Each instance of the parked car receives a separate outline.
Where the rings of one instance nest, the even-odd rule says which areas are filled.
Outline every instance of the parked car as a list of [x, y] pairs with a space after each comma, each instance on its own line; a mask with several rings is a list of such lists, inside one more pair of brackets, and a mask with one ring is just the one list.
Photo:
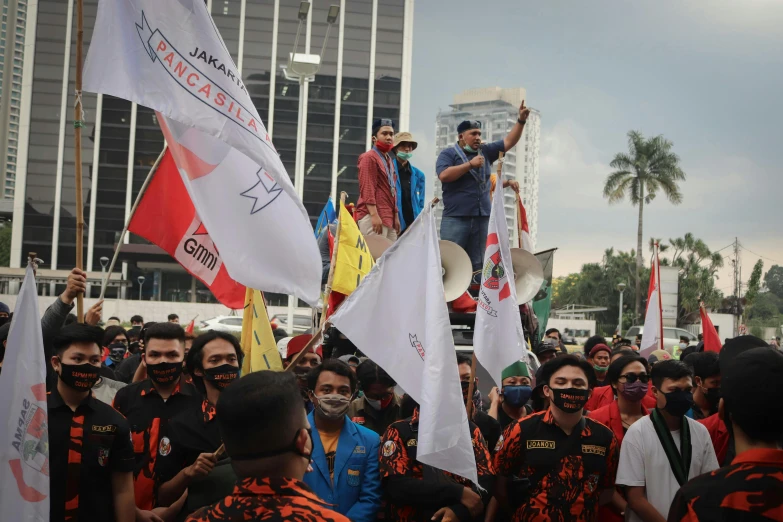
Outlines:
[[[684, 329], [671, 327], [664, 327], [664, 347], [667, 351], [672, 352], [672, 347], [680, 345], [680, 337], [684, 336], [688, 338], [693, 345], [698, 342], [698, 337]], [[644, 335], [643, 330], [644, 330], [643, 326], [635, 326], [628, 329], [624, 337], [634, 342], [636, 335]]]
[[289, 335], [293, 336], [305, 333], [309, 330], [313, 328], [312, 315], [304, 315], [298, 314], [294, 315], [294, 326], [293, 331], [288, 325], [288, 318], [287, 314], [276, 314], [269, 320], [273, 328], [279, 328], [286, 331]]
[[204, 331], [215, 330], [229, 332], [242, 332], [242, 324], [243, 320], [241, 316], [218, 316], [200, 322], [199, 330]]

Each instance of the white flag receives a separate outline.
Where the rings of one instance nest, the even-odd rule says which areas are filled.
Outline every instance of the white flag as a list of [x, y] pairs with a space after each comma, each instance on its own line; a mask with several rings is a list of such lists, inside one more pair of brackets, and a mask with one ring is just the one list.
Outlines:
[[342, 304], [330, 321], [362, 351], [395, 379], [398, 383], [420, 406], [420, 414], [417, 459], [423, 463], [468, 479], [478, 485], [475, 458], [460, 384], [454, 345], [442, 281], [440, 255], [434, 217], [429, 204], [402, 237], [388, 249], [358, 287]]
[[321, 262], [311, 223], [229, 54], [202, 0], [100, 0], [94, 31], [85, 66], [84, 90], [124, 98], [158, 111], [158, 117], [196, 210], [220, 253], [229, 275], [238, 282], [252, 288], [296, 295], [313, 305], [317, 303], [320, 290]]
[[508, 366], [521, 359], [527, 360], [526, 346], [516, 294], [502, 191], [497, 189], [493, 195], [477, 310], [474, 334], [474, 352], [478, 360], [487, 371], [498, 386], [502, 386], [501, 372]]
[[45, 383], [46, 369], [35, 279], [32, 268], [28, 266], [25, 278], [17, 300], [10, 330], [7, 340], [6, 354], [0, 379], [0, 471], [0, 503], [3, 520], [49, 522], [49, 454], [47, 400]]
[[647, 358], [652, 351], [663, 348], [662, 315], [662, 310], [660, 298], [660, 271], [656, 245], [651, 268], [651, 276], [648, 291], [648, 299], [641, 343], [639, 347], [641, 356]]

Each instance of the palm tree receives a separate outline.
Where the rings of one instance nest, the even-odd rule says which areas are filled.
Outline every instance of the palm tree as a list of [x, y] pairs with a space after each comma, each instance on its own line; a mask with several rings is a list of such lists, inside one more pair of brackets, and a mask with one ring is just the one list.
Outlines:
[[652, 202], [659, 190], [663, 191], [668, 200], [677, 205], [683, 200], [677, 182], [685, 180], [685, 174], [679, 166], [679, 158], [672, 150], [673, 144], [660, 135], [647, 139], [638, 131], [629, 131], [628, 136], [628, 153], [618, 153], [609, 165], [616, 170], [607, 176], [602, 194], [612, 203], [616, 203], [628, 197], [632, 204], [639, 207], [637, 236], [636, 263], [637, 267], [635, 281], [636, 296], [634, 312], [638, 319], [641, 301], [640, 282], [640, 275], [643, 264], [642, 254], [644, 205]]

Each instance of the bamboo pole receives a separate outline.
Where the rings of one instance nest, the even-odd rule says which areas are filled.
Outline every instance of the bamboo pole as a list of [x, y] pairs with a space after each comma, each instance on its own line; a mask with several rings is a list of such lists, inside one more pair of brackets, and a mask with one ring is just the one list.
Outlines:
[[[323, 305], [323, 310], [319, 327], [322, 330], [328, 316], [329, 308], [329, 300], [332, 289], [332, 285], [337, 257], [340, 233], [340, 221], [341, 211], [344, 205], [347, 194], [344, 190], [341, 194], [340, 205], [338, 209], [338, 219], [334, 242], [334, 246], [330, 263], [330, 267], [324, 294]], [[328, 234], [328, 222], [326, 233]]]
[[112, 274], [120, 251], [131, 221], [143, 196], [166, 151], [165, 145], [149, 172], [135, 200], [120, 236], [112, 259], [108, 270], [102, 284], [101, 293], [99, 299], [104, 299], [105, 292], [110, 278]]
[[[84, 114], [82, 100], [82, 69], [83, 35], [84, 31], [83, 24], [83, 0], [77, 0], [77, 27], [76, 50], [76, 99], [74, 107], [74, 149], [76, 204], [76, 267], [80, 270], [84, 270], [83, 249], [84, 218], [83, 207], [82, 180], [81, 130], [84, 125]], [[77, 297], [77, 316], [79, 324], [84, 322], [84, 297], [81, 292]]]

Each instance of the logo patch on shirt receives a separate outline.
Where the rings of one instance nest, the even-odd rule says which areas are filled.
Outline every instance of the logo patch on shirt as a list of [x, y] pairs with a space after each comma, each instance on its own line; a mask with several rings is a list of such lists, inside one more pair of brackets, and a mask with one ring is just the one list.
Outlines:
[[590, 493], [594, 493], [596, 490], [598, 486], [599, 479], [599, 475], [598, 473], [594, 473], [589, 476], [586, 486]]
[[386, 441], [383, 446], [382, 451], [383, 456], [388, 458], [389, 457], [393, 455], [396, 451], [397, 447], [396, 448], [396, 443], [393, 441]]
[[361, 472], [358, 470], [350, 469], [350, 467], [347, 471], [347, 484], [353, 487], [357, 487], [360, 485], [361, 477]]
[[417, 439], [413, 438], [415, 439], [411, 439], [406, 443], [407, 447], [417, 447]]
[[363, 446], [356, 446], [353, 451], [354, 454], [366, 454], [366, 448]]
[[498, 452], [499, 451], [503, 448], [504, 441], [504, 437], [501, 433], [501, 435], [497, 442], [495, 447], [494, 452]]
[[117, 430], [117, 426], [115, 425], [111, 425], [101, 426], [93, 425], [92, 427], [92, 431], [98, 433], [113, 433]]
[[365, 423], [365, 418], [363, 417], [354, 417], [350, 420], [355, 423], [357, 424], [364, 425]]
[[606, 448], [602, 446], [590, 445], [582, 445], [582, 451], [583, 453], [599, 455], [600, 456], [606, 456]]
[[105, 467], [108, 463], [108, 462], [110, 451], [108, 448], [99, 448], [98, 451], [98, 463], [101, 467]]
[[170, 439], [168, 437], [164, 437], [160, 439], [159, 448], [159, 455], [164, 457], [170, 454], [172, 448], [171, 447]]
[[555, 450], [555, 441], [539, 440], [528, 440], [526, 446], [527, 449], [546, 449]]

